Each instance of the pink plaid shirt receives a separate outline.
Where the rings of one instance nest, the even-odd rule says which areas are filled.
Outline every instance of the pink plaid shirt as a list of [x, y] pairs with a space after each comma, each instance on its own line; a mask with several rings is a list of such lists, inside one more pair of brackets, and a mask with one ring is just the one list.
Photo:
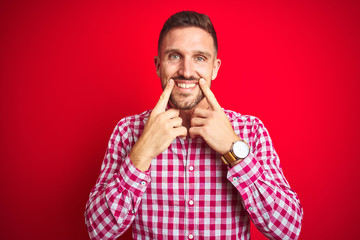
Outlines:
[[267, 130], [259, 119], [251, 116], [241, 115], [232, 111], [224, 110], [237, 134], [251, 146], [251, 153], [242, 162], [229, 169], [221, 160], [219, 154], [209, 147], [202, 138], [186, 139], [176, 138], [165, 151], [152, 160], [150, 169], [146, 172], [142, 172], [134, 167], [129, 157], [130, 150], [141, 134], [151, 111], [124, 118], [119, 122], [111, 136], [101, 169], [101, 173], [95, 186], [92, 190], [86, 208], [85, 217], [90, 239], [116, 239], [132, 225], [133, 239], [250, 239], [250, 219], [268, 239], [297, 239], [300, 233], [302, 217], [302, 208], [296, 194], [290, 187], [283, 174], [278, 157]]

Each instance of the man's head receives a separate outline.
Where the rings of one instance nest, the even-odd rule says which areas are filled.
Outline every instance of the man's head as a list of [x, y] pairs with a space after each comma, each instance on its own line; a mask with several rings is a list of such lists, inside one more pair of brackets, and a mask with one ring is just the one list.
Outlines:
[[212, 36], [216, 52], [217, 54], [218, 49], [218, 45], [216, 33], [212, 23], [210, 19], [207, 15], [198, 13], [193, 11], [184, 11], [173, 14], [166, 22], [165, 22], [161, 31], [160, 34], [158, 42], [158, 54], [160, 54], [160, 50], [162, 42], [165, 36], [171, 29], [179, 27], [197, 27], [202, 29], [207, 32]]
[[211, 85], [211, 81], [215, 79], [221, 62], [217, 57], [217, 40], [214, 28], [208, 16], [194, 12], [185, 11], [174, 14], [166, 21], [160, 33], [158, 49], [158, 55], [155, 59], [155, 64], [158, 75], [161, 79], [163, 89], [170, 78], [175, 79], [175, 85], [169, 101], [177, 108], [183, 110], [190, 109], [197, 105], [203, 98], [203, 94], [198, 84], [198, 79], [203, 78], [207, 81], [208, 85]]

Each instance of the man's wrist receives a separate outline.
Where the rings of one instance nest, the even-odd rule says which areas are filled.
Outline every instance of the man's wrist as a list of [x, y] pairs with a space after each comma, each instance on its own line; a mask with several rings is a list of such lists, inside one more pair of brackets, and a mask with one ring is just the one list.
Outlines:
[[246, 158], [250, 152], [250, 148], [248, 144], [244, 141], [237, 137], [237, 140], [232, 143], [230, 150], [221, 156], [222, 161], [227, 165], [228, 165], [231, 167], [235, 166], [236, 165]]
[[138, 149], [137, 150], [137, 145], [135, 144], [130, 152], [129, 156], [132, 163], [136, 168], [143, 172], [148, 170], [150, 166], [152, 158], [148, 156], [144, 153], [140, 153], [142, 152]]
[[229, 138], [232, 139], [227, 143], [223, 145], [228, 147], [224, 148], [224, 151], [219, 153], [222, 155], [222, 156], [231, 151], [233, 143], [237, 141], [240, 141], [241, 140], [240, 137], [239, 138], [236, 134], [233, 138]]

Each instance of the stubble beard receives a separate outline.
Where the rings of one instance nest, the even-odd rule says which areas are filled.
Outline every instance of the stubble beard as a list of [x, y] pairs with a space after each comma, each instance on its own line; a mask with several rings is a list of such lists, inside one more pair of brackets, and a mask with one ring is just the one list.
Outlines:
[[191, 94], [181, 94], [177, 97], [173, 97], [175, 96], [172, 94], [170, 96], [170, 100], [176, 109], [183, 110], [189, 110], [193, 108], [197, 105], [198, 105], [200, 101], [204, 98], [204, 95], [202, 91], [200, 90], [199, 90], [197, 95], [193, 100], [189, 101], [187, 98], [191, 97]]

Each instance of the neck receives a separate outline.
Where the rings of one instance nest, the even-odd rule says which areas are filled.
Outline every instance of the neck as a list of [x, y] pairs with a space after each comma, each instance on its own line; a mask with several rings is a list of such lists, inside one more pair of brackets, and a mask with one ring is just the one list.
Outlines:
[[182, 118], [182, 126], [186, 127], [188, 129], [190, 128], [191, 120], [191, 118], [193, 114], [195, 108], [193, 108], [189, 110], [180, 110], [180, 112], [179, 117]]

